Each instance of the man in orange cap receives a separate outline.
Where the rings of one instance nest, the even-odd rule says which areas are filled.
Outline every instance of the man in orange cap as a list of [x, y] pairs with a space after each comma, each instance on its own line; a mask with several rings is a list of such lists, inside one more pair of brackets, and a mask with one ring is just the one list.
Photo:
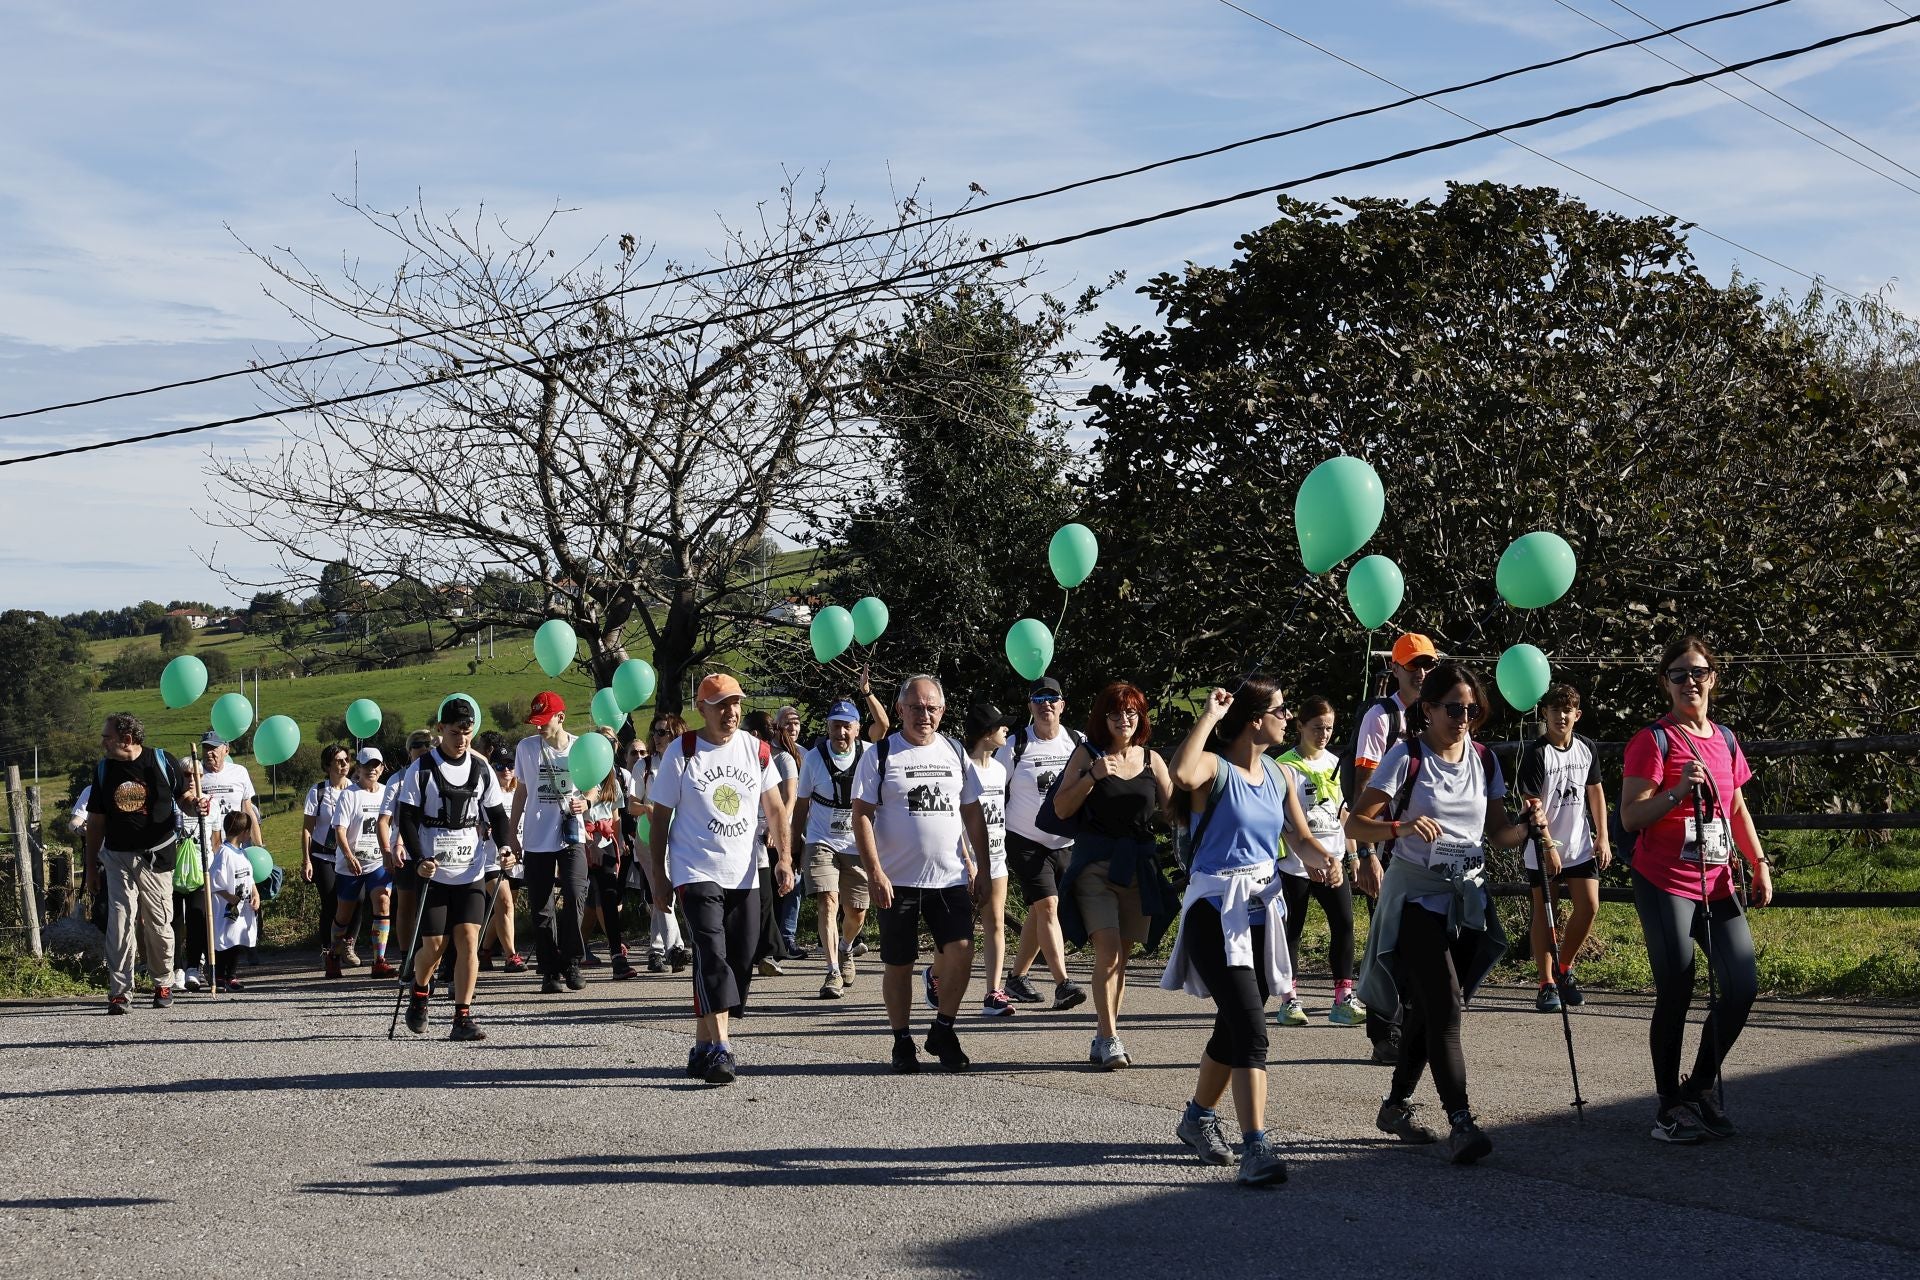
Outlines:
[[777, 891], [787, 893], [793, 885], [788, 816], [767, 744], [739, 730], [744, 693], [734, 676], [715, 673], [704, 677], [695, 696], [705, 727], [676, 737], [663, 753], [648, 795], [652, 808], [649, 848], [655, 883], [671, 883], [685, 913], [692, 958], [697, 1035], [687, 1065], [687, 1076], [718, 1086], [733, 1082], [738, 1068], [728, 1036], [729, 1015], [745, 1003], [760, 926], [755, 813], [764, 814]]

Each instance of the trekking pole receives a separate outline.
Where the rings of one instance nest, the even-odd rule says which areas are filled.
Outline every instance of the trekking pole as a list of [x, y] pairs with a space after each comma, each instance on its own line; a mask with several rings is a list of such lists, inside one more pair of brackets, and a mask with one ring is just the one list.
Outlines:
[[1691, 788], [1695, 830], [1695, 850], [1699, 872], [1701, 907], [1706, 916], [1703, 943], [1708, 969], [1709, 995], [1702, 1041], [1712, 1049], [1708, 1059], [1713, 1063], [1715, 1099], [1723, 1110], [1725, 1106], [1724, 1086], [1716, 1028], [1718, 1007], [1717, 982], [1713, 943], [1714, 923], [1711, 905], [1708, 895], [1706, 838], [1707, 832], [1705, 813], [1711, 810], [1706, 803], [1706, 788], [1704, 783], [1694, 783]]
[[[1545, 875], [1543, 866], [1543, 902], [1550, 954], [1556, 982], [1564, 971], [1558, 943], [1553, 878]], [[1580, 1088], [1572, 1034], [1570, 1014], [1564, 1000], [1559, 1001], [1574, 1097], [1571, 1105], [1575, 1108], [1578, 1121], [1583, 1122], [1585, 1101]], [[1533, 828], [1536, 847], [1544, 853], [1547, 835], [1544, 826], [1535, 824]]]
[[210, 998], [217, 998], [217, 973], [215, 917], [211, 879], [211, 860], [208, 854], [209, 831], [206, 812], [200, 807], [206, 798], [204, 789], [205, 775], [200, 743], [192, 746], [192, 755], [197, 795], [196, 808], [199, 836], [199, 856], [201, 861], [206, 922], [206, 955], [205, 989]]
[[402, 1005], [409, 994], [414, 981], [414, 962], [420, 943], [420, 931], [426, 908], [428, 895], [424, 884], [419, 893], [420, 900], [409, 948], [402, 970], [402, 981], [399, 986], [387, 1036], [390, 1040], [395, 1038]]

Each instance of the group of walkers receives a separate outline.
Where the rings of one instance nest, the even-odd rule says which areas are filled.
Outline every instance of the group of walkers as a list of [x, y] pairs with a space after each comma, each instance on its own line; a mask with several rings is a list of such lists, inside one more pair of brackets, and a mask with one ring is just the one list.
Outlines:
[[[1023, 724], [984, 703], [968, 707], [960, 739], [943, 734], [947, 692], [933, 673], [901, 681], [891, 713], [868, 688], [832, 703], [819, 739], [805, 743], [797, 710], [748, 714], [733, 676], [709, 674], [696, 691], [697, 724], [663, 713], [642, 742], [619, 744], [607, 781], [584, 795], [571, 783], [564, 700], [539, 693], [518, 747], [474, 732], [471, 705], [454, 698], [390, 780], [378, 749], [331, 747], [305, 806], [303, 872], [323, 896], [320, 942], [329, 979], [361, 963], [355, 937], [365, 911], [375, 976], [407, 984], [407, 1028], [424, 1032], [437, 981], [451, 998], [453, 1039], [485, 1039], [471, 1012], [478, 969], [500, 959], [508, 973], [528, 968], [514, 945], [515, 895], [525, 892], [540, 991], [581, 990], [596, 916], [615, 981], [639, 975], [623, 903], [645, 903], [645, 970], [692, 970], [694, 1032], [686, 1075], [719, 1086], [738, 1076], [733, 1024], [746, 1013], [753, 978], [811, 958], [798, 939], [801, 898], [814, 898], [824, 1000], [842, 999], [858, 980], [867, 916], [875, 916], [890, 1068], [967, 1070], [960, 1023], [974, 988], [980, 1017], [1006, 1019], [1022, 1005], [1094, 1006], [1089, 1064], [1110, 1071], [1133, 1062], [1121, 1038], [1129, 955], [1178, 930], [1160, 985], [1212, 1000], [1217, 1012], [1176, 1134], [1204, 1163], [1233, 1164], [1236, 1152], [1218, 1108], [1230, 1090], [1240, 1131], [1238, 1180], [1253, 1186], [1285, 1180], [1285, 1161], [1265, 1129], [1269, 1002], [1281, 1027], [1309, 1021], [1295, 981], [1305, 914], [1316, 902], [1328, 918], [1335, 1026], [1367, 1026], [1373, 1059], [1394, 1068], [1375, 1123], [1407, 1144], [1443, 1142], [1452, 1161], [1471, 1164], [1492, 1150], [1472, 1111], [1462, 1025], [1475, 990], [1507, 947], [1485, 878], [1487, 847], [1522, 847], [1533, 892], [1537, 1009], [1554, 1013], [1584, 1002], [1574, 969], [1598, 907], [1598, 874], [1611, 861], [1606, 804], [1576, 690], [1556, 684], [1542, 702], [1543, 735], [1524, 746], [1511, 790], [1497, 758], [1475, 735], [1492, 711], [1480, 675], [1411, 633], [1392, 648], [1393, 693], [1365, 707], [1346, 750], [1333, 746], [1339, 716], [1323, 696], [1290, 705], [1279, 682], [1260, 674], [1214, 692], [1170, 757], [1155, 751], [1147, 696], [1119, 681], [1095, 697], [1083, 731], [1067, 727], [1065, 691], [1051, 677], [1034, 683]], [[1650, 1035], [1659, 1139], [1687, 1143], [1734, 1132], [1714, 1086], [1756, 994], [1753, 949], [1732, 870], [1736, 855], [1752, 867], [1751, 903], [1770, 900], [1770, 872], [1740, 789], [1751, 775], [1733, 733], [1707, 718], [1717, 665], [1706, 643], [1688, 636], [1658, 666], [1669, 709], [1627, 745], [1619, 821], [1637, 836], [1631, 877], [1658, 991]], [[199, 773], [144, 745], [138, 720], [110, 716], [87, 810], [88, 877], [108, 888], [112, 1012], [127, 1008], [135, 932], [154, 975], [175, 975], [166, 875], [176, 830], [211, 817], [236, 840], [258, 840], [250, 787], [217, 785], [229, 765], [213, 739]], [[1682, 1035], [1693, 992], [1696, 938], [1708, 953], [1717, 994], [1691, 1073], [1680, 1075]], [[1444, 1136], [1419, 1121], [1415, 1093], [1429, 1075], [1447, 1121]], [[1092, 954], [1085, 988], [1067, 974], [1069, 944]], [[1372, 900], [1365, 949], [1356, 946], [1354, 892]], [[1013, 947], [1006, 938], [1010, 882], [1026, 907]], [[1573, 901], [1563, 930], [1551, 904], [1557, 890]], [[1034, 982], [1040, 962], [1053, 984], [1050, 1000]], [[916, 1035], [916, 994], [930, 1015]], [[1158, 856], [1168, 830], [1175, 865]]]

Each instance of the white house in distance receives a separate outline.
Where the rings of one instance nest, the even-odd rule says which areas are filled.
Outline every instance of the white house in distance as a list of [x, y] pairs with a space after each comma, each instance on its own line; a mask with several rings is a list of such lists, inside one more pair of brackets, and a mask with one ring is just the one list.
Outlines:
[[203, 629], [208, 626], [210, 619], [208, 615], [188, 608], [177, 608], [168, 611], [167, 617], [184, 617], [193, 629]]

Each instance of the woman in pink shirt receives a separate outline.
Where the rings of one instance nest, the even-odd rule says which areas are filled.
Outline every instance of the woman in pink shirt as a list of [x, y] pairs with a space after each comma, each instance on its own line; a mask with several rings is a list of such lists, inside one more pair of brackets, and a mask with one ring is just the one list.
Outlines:
[[[1661, 1141], [1690, 1144], [1735, 1133], [1715, 1090], [1722, 1062], [1743, 1028], [1758, 989], [1753, 942], [1733, 877], [1732, 858], [1743, 857], [1752, 870], [1751, 903], [1764, 907], [1772, 897], [1771, 873], [1741, 789], [1753, 775], [1732, 731], [1708, 718], [1718, 665], [1709, 645], [1689, 635], [1669, 647], [1657, 670], [1672, 704], [1666, 716], [1630, 739], [1625, 752], [1620, 816], [1626, 830], [1639, 833], [1632, 861], [1632, 883], [1657, 992], [1649, 1038], [1659, 1102], [1652, 1136]], [[1679, 1077], [1684, 1031], [1694, 989], [1696, 938], [1706, 945], [1717, 987], [1717, 1004], [1706, 1023], [1691, 1075]]]

